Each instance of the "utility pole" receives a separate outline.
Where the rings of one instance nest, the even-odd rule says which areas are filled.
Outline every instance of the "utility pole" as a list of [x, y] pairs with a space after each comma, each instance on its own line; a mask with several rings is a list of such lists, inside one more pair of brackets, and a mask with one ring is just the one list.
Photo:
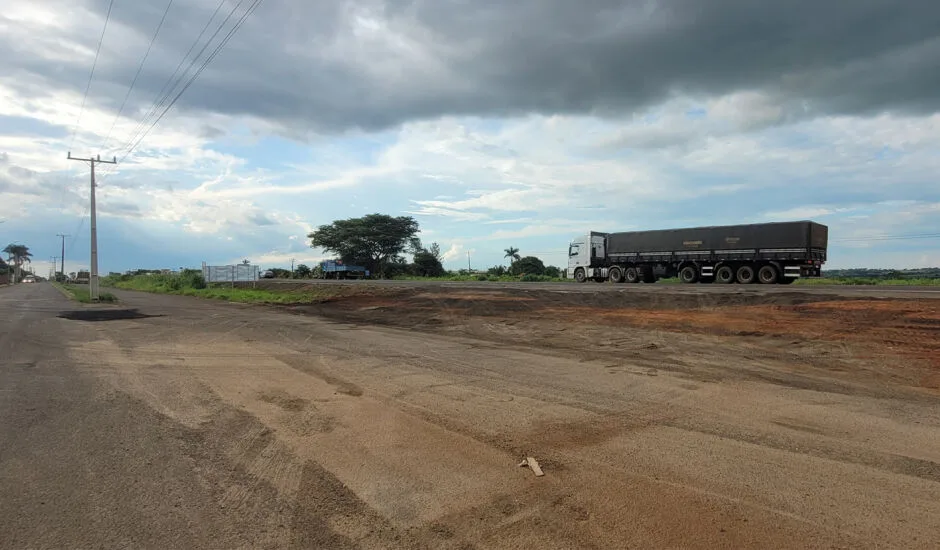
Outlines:
[[471, 255], [469, 250], [467, 251], [468, 263], [468, 275], [471, 274], [472, 270], [471, 265]]
[[57, 234], [58, 237], [61, 237], [61, 254], [60, 258], [61, 262], [61, 272], [64, 276], [65, 273], [64, 264], [65, 255], [64, 257], [65, 251], [65, 238], [69, 236], [65, 234]]
[[58, 257], [52, 256], [51, 259], [50, 276], [50, 280], [55, 280], [55, 271], [57, 263]]
[[294, 276], [294, 267], [295, 259], [293, 258], [291, 258], [291, 277], [293, 280]]
[[67, 159], [85, 162], [89, 162], [91, 167], [90, 174], [90, 222], [91, 248], [89, 288], [90, 299], [97, 302], [99, 298], [97, 235], [96, 219], [95, 178], [95, 167], [96, 163], [117, 164], [116, 157], [113, 157], [112, 161], [101, 160], [100, 155], [96, 157], [86, 159], [82, 158], [72, 157], [69, 151]]

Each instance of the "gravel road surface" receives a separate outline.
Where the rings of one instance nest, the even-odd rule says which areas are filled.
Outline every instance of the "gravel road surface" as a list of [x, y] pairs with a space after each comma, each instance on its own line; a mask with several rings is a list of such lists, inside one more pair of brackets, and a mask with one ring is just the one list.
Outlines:
[[[761, 372], [763, 377], [694, 376], [695, 363], [723, 355], [719, 341], [650, 334], [660, 346], [685, 346], [683, 369], [625, 356], [618, 360], [546, 347], [324, 319], [276, 308], [118, 291], [118, 306], [79, 306], [45, 283], [0, 289], [0, 547], [5, 548], [841, 548], [936, 548], [940, 531], [940, 397], [936, 391], [883, 383], [882, 391], [855, 391], [850, 383], [808, 387], [779, 360], [739, 347], [725, 355], [724, 371]], [[517, 465], [526, 455], [539, 459], [544, 477]], [[632, 335], [639, 357], [644, 332]]]

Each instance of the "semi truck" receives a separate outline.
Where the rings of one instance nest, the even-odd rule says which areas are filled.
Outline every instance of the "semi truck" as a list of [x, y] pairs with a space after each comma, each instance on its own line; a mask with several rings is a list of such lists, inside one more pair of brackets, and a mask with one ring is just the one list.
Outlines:
[[610, 233], [593, 232], [573, 240], [569, 246], [569, 262], [564, 275], [581, 283], [588, 281], [623, 283], [652, 283], [661, 278], [678, 278], [682, 283], [753, 284], [789, 284], [803, 277], [819, 277], [827, 256], [828, 227], [812, 221], [794, 221], [769, 223]]
[[327, 260], [320, 263], [320, 269], [321, 277], [327, 279], [355, 279], [368, 278], [370, 274], [369, 270], [362, 266], [346, 265], [340, 260]]

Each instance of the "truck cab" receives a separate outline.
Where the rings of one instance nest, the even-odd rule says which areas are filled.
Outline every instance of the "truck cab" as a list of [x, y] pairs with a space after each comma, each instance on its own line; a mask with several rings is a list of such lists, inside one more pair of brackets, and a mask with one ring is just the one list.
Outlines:
[[574, 239], [569, 243], [568, 264], [565, 273], [565, 278], [573, 278], [581, 282], [588, 279], [605, 280], [607, 276], [607, 270], [605, 266], [606, 252], [606, 234], [602, 233], [592, 232], [591, 233]]

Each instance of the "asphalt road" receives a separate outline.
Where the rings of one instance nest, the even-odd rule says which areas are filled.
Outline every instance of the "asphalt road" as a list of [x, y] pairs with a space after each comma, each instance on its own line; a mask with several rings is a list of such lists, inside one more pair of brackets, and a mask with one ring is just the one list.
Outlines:
[[[588, 293], [607, 292], [636, 293], [735, 294], [779, 294], [798, 293], [830, 295], [835, 296], [910, 299], [940, 299], [940, 286], [849, 285], [730, 285], [698, 284], [692, 285], [670, 284], [638, 284], [632, 285], [588, 282], [583, 284], [567, 283], [480, 282], [400, 280], [320, 280], [262, 279], [257, 283], [265, 285], [291, 285], [304, 284], [327, 285], [377, 285], [409, 288], [418, 287], [491, 289], [498, 288], [534, 290], [557, 292], [584, 292]], [[246, 286], [251, 283], [239, 283]]]
[[[119, 291], [120, 306], [78, 306], [45, 283], [0, 290], [0, 548], [717, 548], [935, 548], [940, 525], [940, 407], [935, 394], [891, 388], [868, 394], [840, 385], [805, 386], [789, 381], [790, 360], [755, 354], [753, 344], [723, 349], [725, 339], [701, 340], [631, 331], [623, 355], [586, 355], [461, 337], [330, 322], [277, 309]], [[695, 362], [763, 373], [763, 378], [693, 376], [653, 365], [666, 346], [694, 371]], [[524, 455], [538, 458], [546, 476], [516, 466]]]

